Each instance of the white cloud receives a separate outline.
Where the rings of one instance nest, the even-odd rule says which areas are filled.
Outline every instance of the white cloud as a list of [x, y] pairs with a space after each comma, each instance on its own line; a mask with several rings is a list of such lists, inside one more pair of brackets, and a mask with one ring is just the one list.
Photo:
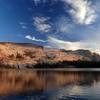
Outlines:
[[[31, 0], [35, 3], [36, 7], [39, 3], [45, 3], [49, 1], [47, 0]], [[52, 3], [59, 1], [60, 0], [51, 0]]]
[[28, 27], [27, 28], [27, 23], [23, 22], [19, 22], [19, 24], [20, 24], [22, 29], [27, 29]]
[[73, 42], [60, 40], [56, 38], [52, 37], [49, 37], [48, 40], [48, 45], [51, 47], [60, 49], [71, 50], [84, 49], [92, 51], [100, 54], [100, 43], [95, 42], [93, 41], [94, 42], [90, 41], [83, 41]]
[[21, 25], [22, 29], [27, 29], [27, 26], [23, 25], [22, 26]]
[[[55, 0], [51, 1], [54, 2], [57, 1], [55, 2], [61, 1], [65, 3], [66, 6], [67, 4], [67, 9], [66, 9], [68, 13], [68, 3], [71, 7], [71, 10], [70, 8], [69, 12], [74, 20], [76, 22], [83, 25], [88, 25], [93, 23], [94, 22], [95, 22], [97, 16], [96, 13], [96, 9], [94, 8], [96, 8], [93, 4], [92, 6], [92, 1], [90, 0]], [[36, 6], [37, 5], [40, 3], [45, 3], [49, 0], [33, 0]]]
[[29, 35], [28, 35], [26, 36], [25, 37], [25, 38], [33, 41], [40, 42], [47, 42], [45, 41], [40, 39], [36, 39], [36, 38]]
[[19, 22], [20, 25], [26, 25], [26, 23], [24, 22]]
[[38, 5], [39, 4], [41, 0], [31, 0], [36, 4], [34, 5]]
[[59, 18], [56, 24], [57, 32], [62, 33], [70, 33], [71, 31], [74, 27], [74, 25], [72, 25], [69, 21], [69, 19], [64, 16], [63, 16]]
[[48, 22], [49, 18], [50, 17], [34, 17], [33, 19], [34, 23], [33, 23], [37, 30], [37, 31], [42, 32], [46, 32], [44, 33], [50, 32], [52, 27], [51, 26]]
[[60, 40], [56, 38], [52, 37], [49, 37], [48, 39], [49, 45], [51, 45], [53, 47], [61, 49], [72, 50], [76, 50], [80, 48], [81, 48], [80, 42], [72, 42]]
[[73, 18], [74, 18], [75, 22], [79, 23], [80, 24], [88, 25], [93, 23], [94, 21], [95, 23], [96, 17], [96, 13], [95, 8], [92, 4], [91, 1], [87, 0], [61, 0], [64, 1], [67, 5], [70, 4], [72, 8], [70, 11], [69, 11]]

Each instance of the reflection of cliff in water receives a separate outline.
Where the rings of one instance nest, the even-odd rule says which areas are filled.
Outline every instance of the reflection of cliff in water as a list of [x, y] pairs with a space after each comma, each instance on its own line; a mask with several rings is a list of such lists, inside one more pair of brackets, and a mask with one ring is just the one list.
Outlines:
[[42, 91], [44, 90], [57, 88], [65, 86], [71, 84], [69, 85], [73, 84], [72, 85], [74, 84], [79, 85], [86, 85], [90, 86], [100, 81], [100, 74], [97, 72], [64, 72], [58, 71], [60, 72], [56, 71], [40, 71], [24, 70], [0, 70], [0, 95], [12, 94], [21, 92], [30, 91]]

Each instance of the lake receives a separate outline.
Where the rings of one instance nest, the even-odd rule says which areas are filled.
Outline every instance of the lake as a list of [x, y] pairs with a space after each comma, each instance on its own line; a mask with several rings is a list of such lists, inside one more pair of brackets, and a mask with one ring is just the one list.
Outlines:
[[88, 71], [84, 70], [68, 70], [61, 69], [63, 70], [38, 70], [24, 70], [10, 69], [4, 70], [6, 69], [2, 69], [1, 71], [0, 69], [0, 100], [100, 100], [100, 72], [95, 70], [94, 71], [92, 70]]

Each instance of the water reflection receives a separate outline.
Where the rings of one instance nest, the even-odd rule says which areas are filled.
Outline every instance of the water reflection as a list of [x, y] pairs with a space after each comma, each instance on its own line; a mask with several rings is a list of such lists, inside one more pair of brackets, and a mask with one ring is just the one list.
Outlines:
[[[91, 100], [92, 100], [94, 96], [95, 100], [97, 99], [100, 100], [100, 73], [98, 72], [76, 72], [54, 71], [42, 71], [24, 70], [0, 70], [0, 95], [3, 96], [5, 95], [5, 97], [1, 97], [2, 98], [5, 100], [73, 100], [87, 100], [87, 98]], [[16, 96], [10, 96], [6, 97], [8, 95], [18, 95]], [[21, 94], [19, 95], [16, 94]], [[14, 99], [11, 99], [12, 98]]]

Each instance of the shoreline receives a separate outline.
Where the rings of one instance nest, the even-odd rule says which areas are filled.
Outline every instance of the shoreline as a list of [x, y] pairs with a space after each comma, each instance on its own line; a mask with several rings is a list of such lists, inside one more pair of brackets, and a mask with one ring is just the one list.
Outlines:
[[10, 70], [23, 71], [52, 71], [56, 72], [54, 71], [62, 72], [60, 71], [65, 72], [63, 71], [67, 72], [71, 71], [76, 72], [93, 72], [91, 71], [96, 72], [94, 71], [99, 72], [100, 72], [100, 68], [30, 68], [32, 69], [26, 68], [21, 69], [13, 68], [0, 68], [0, 70]]

